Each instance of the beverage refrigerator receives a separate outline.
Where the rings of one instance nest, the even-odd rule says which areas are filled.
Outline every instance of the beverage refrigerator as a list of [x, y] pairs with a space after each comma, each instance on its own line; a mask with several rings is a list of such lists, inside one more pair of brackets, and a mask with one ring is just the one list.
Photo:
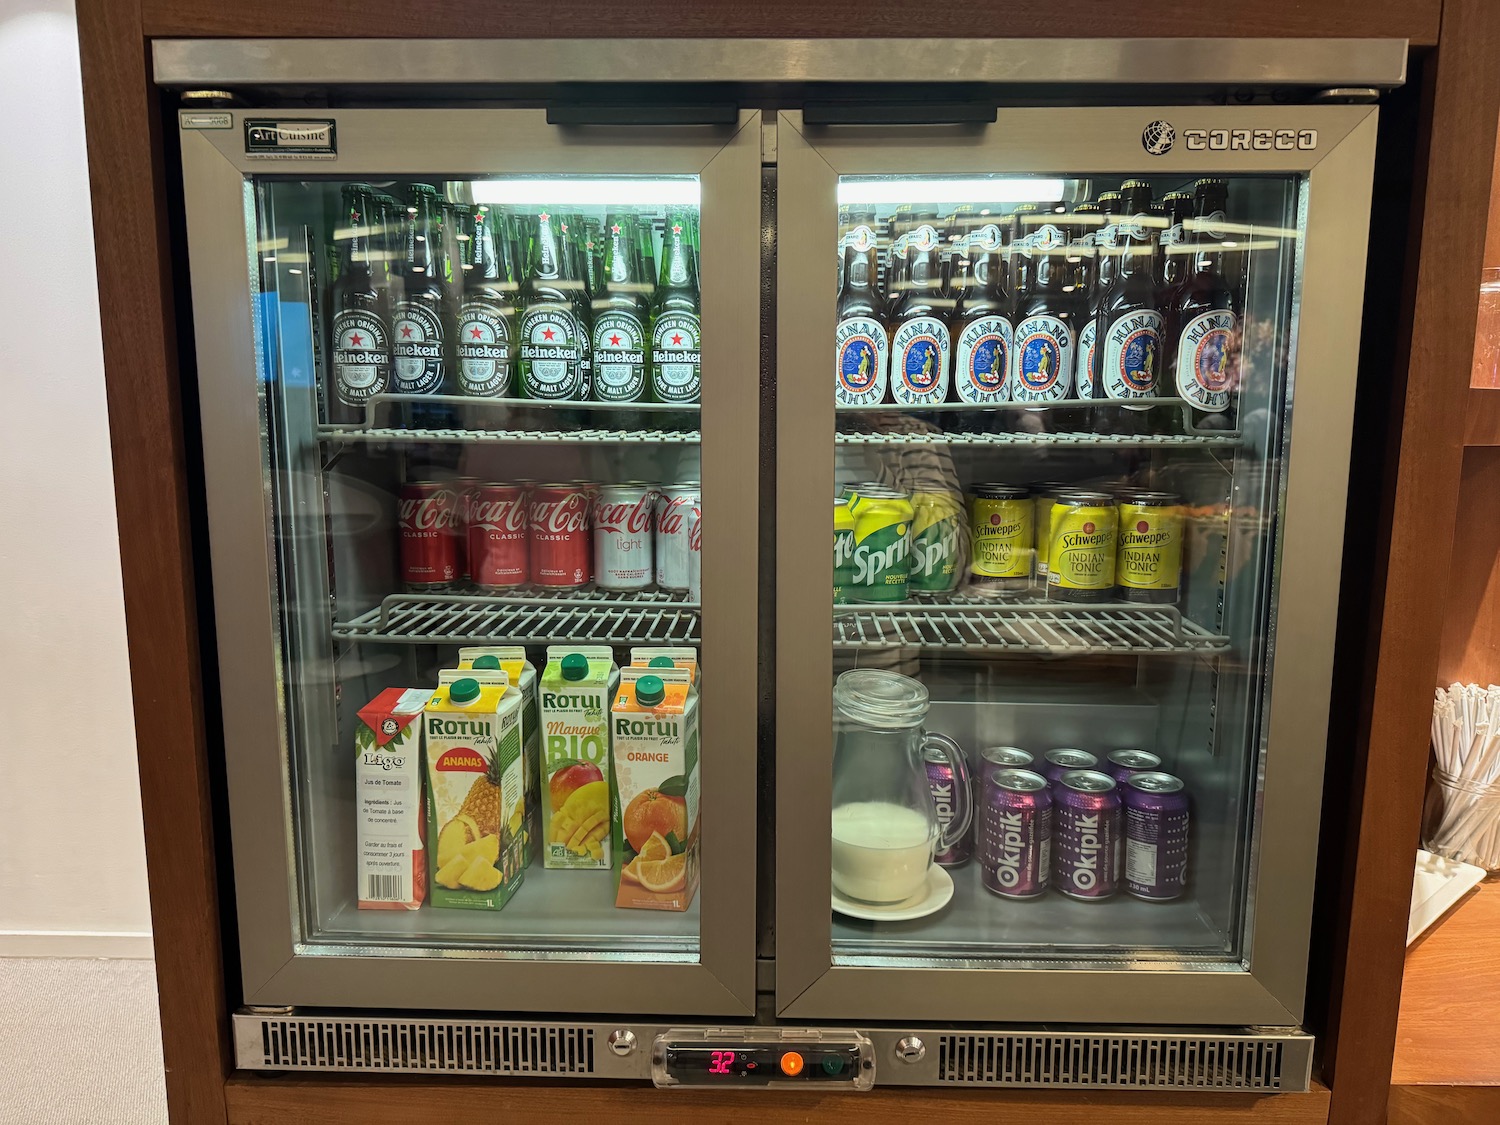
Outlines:
[[181, 95], [178, 123], [241, 987], [234, 1039], [240, 1068], [621, 1078], [671, 1085], [1003, 1085], [1280, 1091], [1308, 1088], [1314, 1042], [1303, 1021], [1379, 91], [1404, 80], [1404, 42], [1100, 41], [677, 41], [665, 55], [649, 43], [180, 41], [154, 44], [157, 83]]

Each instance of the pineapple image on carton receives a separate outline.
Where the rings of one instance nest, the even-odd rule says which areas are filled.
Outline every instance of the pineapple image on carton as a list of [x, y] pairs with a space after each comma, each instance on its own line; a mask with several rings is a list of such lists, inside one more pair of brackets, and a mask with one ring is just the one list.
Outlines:
[[622, 860], [616, 907], [680, 911], [687, 910], [698, 887], [699, 777], [698, 697], [689, 669], [663, 668], [623, 668], [609, 719], [615, 777], [613, 832]]
[[692, 674], [693, 686], [698, 687], [699, 673], [697, 649], [690, 647], [632, 647], [630, 651], [630, 667], [653, 668], [679, 668], [688, 670]]
[[431, 896], [434, 908], [501, 910], [523, 880], [522, 841], [525, 796], [521, 776], [521, 692], [510, 688], [504, 671], [472, 670], [440, 672], [440, 685], [425, 707], [428, 790], [429, 838], [437, 841]]
[[529, 867], [540, 850], [542, 835], [539, 782], [540, 770], [540, 726], [536, 670], [526, 659], [525, 649], [520, 646], [478, 646], [460, 648], [457, 669], [504, 670], [512, 687], [519, 687], [522, 697], [521, 729], [522, 737], [522, 773], [525, 796], [525, 822], [523, 830], [523, 863]]
[[610, 802], [609, 705], [619, 675], [610, 646], [549, 646], [540, 694], [540, 712], [543, 734], [539, 780], [542, 797], [542, 833], [545, 867], [557, 869], [607, 870], [613, 863], [610, 836], [611, 808]]
[[358, 712], [358, 724], [354, 732], [357, 839], [357, 892], [359, 909], [418, 910], [426, 895], [427, 869], [423, 824], [421, 746], [424, 707], [430, 693], [420, 689], [387, 688]]

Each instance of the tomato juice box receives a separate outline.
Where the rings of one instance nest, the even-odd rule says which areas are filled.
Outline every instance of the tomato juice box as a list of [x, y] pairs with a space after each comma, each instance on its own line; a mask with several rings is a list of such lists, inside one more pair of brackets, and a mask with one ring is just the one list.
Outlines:
[[431, 695], [425, 709], [429, 839], [437, 840], [431, 892], [433, 907], [487, 910], [501, 910], [523, 878], [522, 845], [525, 794], [522, 779], [521, 692], [511, 688], [504, 670], [441, 671], [437, 691]]
[[697, 889], [700, 788], [699, 770], [698, 695], [688, 668], [623, 668], [609, 718], [615, 785], [612, 829], [621, 860], [616, 907], [680, 911], [687, 909]]
[[598, 870], [611, 868], [616, 854], [611, 848], [609, 705], [620, 674], [609, 646], [556, 646], [549, 646], [541, 681], [539, 704], [542, 738], [539, 783], [541, 795], [543, 855], [546, 868]]
[[390, 687], [360, 710], [354, 735], [357, 839], [357, 892], [359, 909], [417, 910], [426, 897], [427, 861], [424, 845], [421, 751], [424, 708], [430, 693], [422, 689]]

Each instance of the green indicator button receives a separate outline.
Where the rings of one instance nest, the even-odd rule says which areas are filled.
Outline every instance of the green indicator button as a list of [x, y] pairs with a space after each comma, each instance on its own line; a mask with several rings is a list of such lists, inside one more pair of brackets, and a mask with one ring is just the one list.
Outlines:
[[845, 1066], [845, 1062], [842, 1057], [833, 1055], [823, 1057], [821, 1064], [821, 1068], [828, 1076], [837, 1076], [842, 1072]]

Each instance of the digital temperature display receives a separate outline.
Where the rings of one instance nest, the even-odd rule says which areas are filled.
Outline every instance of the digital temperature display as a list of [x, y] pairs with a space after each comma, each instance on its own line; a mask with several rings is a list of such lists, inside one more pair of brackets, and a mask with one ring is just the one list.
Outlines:
[[707, 1043], [668, 1043], [662, 1057], [663, 1069], [673, 1085], [700, 1085], [849, 1084], [861, 1073], [861, 1057], [859, 1047], [850, 1043], [792, 1045], [749, 1044], [732, 1049]]
[[732, 1073], [731, 1068], [735, 1060], [736, 1055], [735, 1051], [725, 1051], [713, 1050], [711, 1054], [711, 1058], [708, 1073], [714, 1075], [728, 1075]]

